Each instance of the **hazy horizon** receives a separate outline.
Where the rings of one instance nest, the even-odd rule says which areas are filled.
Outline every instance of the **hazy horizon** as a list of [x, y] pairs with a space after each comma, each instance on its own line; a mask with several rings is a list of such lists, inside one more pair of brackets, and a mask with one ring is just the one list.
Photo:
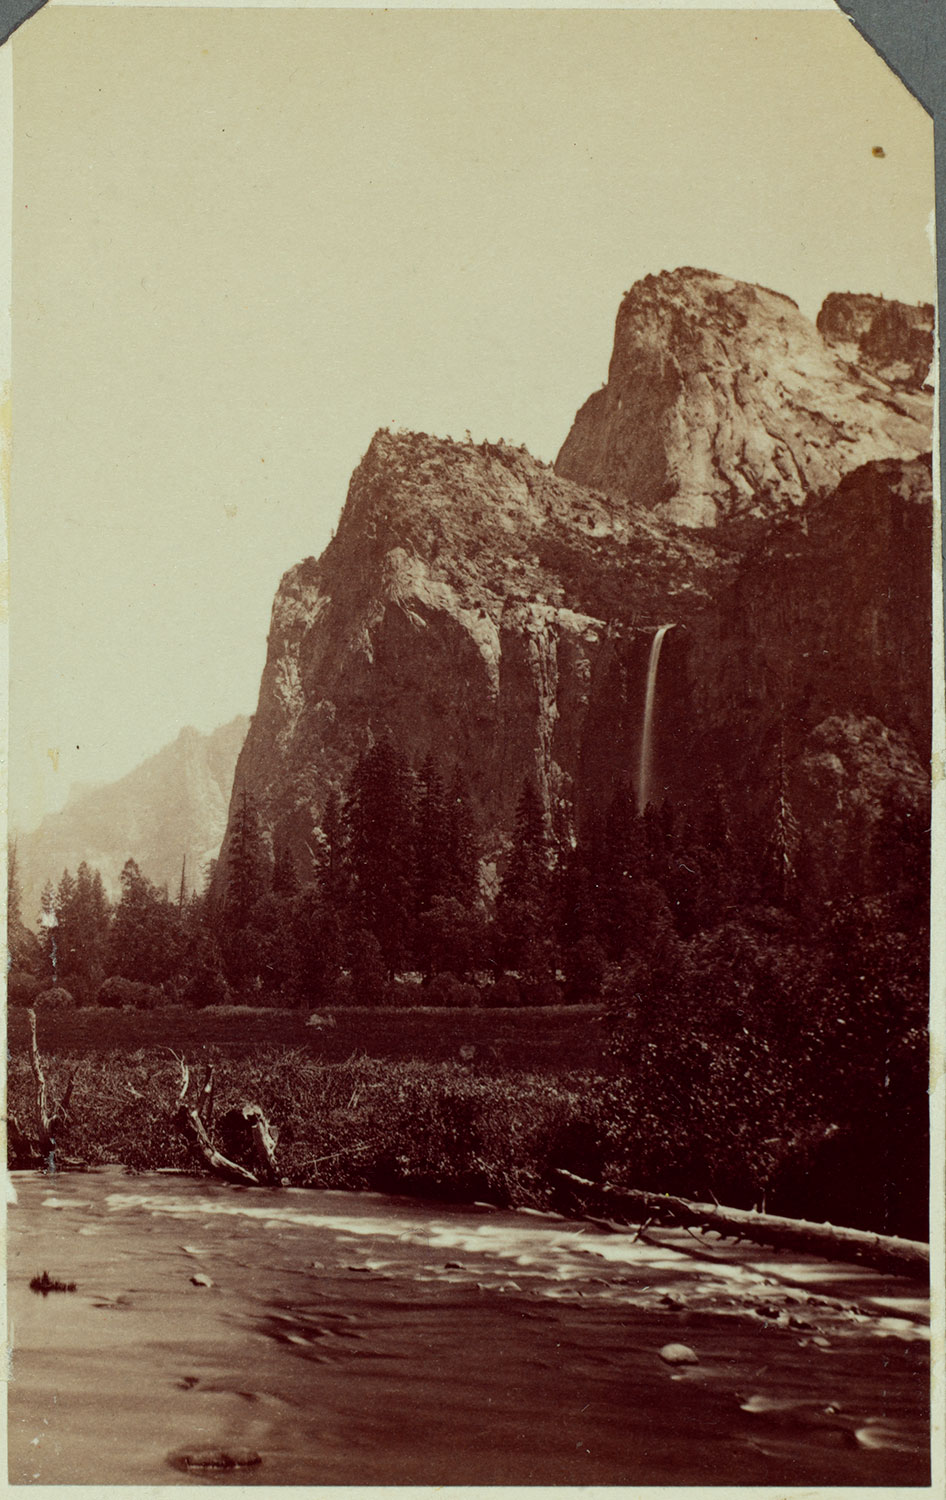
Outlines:
[[64, 802], [69, 785], [114, 781], [174, 739], [186, 724], [205, 732], [255, 709], [273, 595], [284, 571], [325, 547], [343, 505], [349, 477], [379, 426], [521, 442], [540, 458], [553, 460], [581, 403], [605, 380], [619, 298], [641, 276], [691, 264], [788, 293], [812, 319], [828, 291], [874, 292], [909, 302], [932, 301], [932, 121], [841, 15], [827, 12], [427, 12], [67, 9], [41, 11], [15, 35], [14, 330], [15, 444], [12, 497], [11, 825], [26, 831]]

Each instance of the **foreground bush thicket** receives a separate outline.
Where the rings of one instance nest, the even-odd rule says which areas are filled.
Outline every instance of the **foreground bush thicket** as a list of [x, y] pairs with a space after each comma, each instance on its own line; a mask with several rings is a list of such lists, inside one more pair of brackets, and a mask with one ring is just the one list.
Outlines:
[[[215, 1067], [217, 1111], [249, 1099], [261, 1106], [278, 1132], [278, 1168], [293, 1185], [405, 1192], [457, 1201], [485, 1200], [512, 1206], [569, 1207], [569, 1191], [554, 1174], [558, 1166], [587, 1177], [704, 1199], [712, 1195], [737, 1207], [760, 1207], [926, 1239], [915, 1202], [891, 1200], [877, 1148], [884, 1122], [854, 1118], [839, 1129], [790, 1088], [766, 1087], [742, 1040], [709, 1059], [699, 1045], [686, 1050], [676, 1074], [648, 1069], [605, 1077], [591, 1070], [556, 1076], [502, 1072], [488, 1075], [456, 1064], [356, 1058], [335, 1065], [314, 1060], [304, 1052], [272, 1047], [246, 1059], [206, 1050]], [[162, 1167], [196, 1168], [172, 1123], [181, 1074], [169, 1052], [150, 1049], [82, 1061], [72, 1097], [69, 1123], [57, 1144], [63, 1155], [95, 1165], [116, 1161], [141, 1171]], [[9, 1108], [28, 1119], [34, 1090], [25, 1057], [16, 1056], [9, 1066]], [[76, 1060], [58, 1056], [47, 1066], [51, 1094], [58, 1097]], [[745, 1090], [752, 1093], [753, 1127], [746, 1129]], [[740, 1077], [745, 1088], [741, 1107], [732, 1098]]]

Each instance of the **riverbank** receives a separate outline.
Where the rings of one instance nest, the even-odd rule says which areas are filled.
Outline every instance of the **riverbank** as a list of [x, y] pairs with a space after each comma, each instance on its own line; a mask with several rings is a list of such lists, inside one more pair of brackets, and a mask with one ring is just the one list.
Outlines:
[[[159, 1174], [131, 1175], [116, 1167], [55, 1178], [16, 1172], [9, 1221], [9, 1297], [13, 1359], [9, 1398], [12, 1484], [496, 1484], [904, 1486], [928, 1484], [927, 1307], [903, 1282], [869, 1270], [739, 1246], [698, 1243], [683, 1230], [648, 1230], [640, 1240], [541, 1214], [413, 1202], [373, 1194], [247, 1189]], [[77, 1290], [43, 1297], [28, 1286], [43, 1270]], [[245, 1466], [205, 1468], [229, 1455]]]
[[[45, 1039], [47, 1017], [39, 1018], [49, 1108], [71, 1091], [66, 1119], [55, 1130], [57, 1159], [97, 1166], [115, 1162], [137, 1171], [200, 1168], [175, 1120], [182, 1077], [180, 1059], [185, 1056], [196, 1084], [212, 1069], [215, 1118], [248, 1102], [259, 1106], [276, 1135], [276, 1174], [293, 1186], [400, 1192], [458, 1202], [486, 1201], [501, 1206], [562, 1209], [571, 1199], [559, 1178], [559, 1168], [585, 1178], [749, 1209], [765, 1204], [768, 1212], [926, 1240], [923, 1205], [912, 1203], [906, 1223], [892, 1183], [879, 1212], [845, 1195], [866, 1174], [877, 1196], [876, 1168], [857, 1133], [833, 1130], [821, 1142], [804, 1100], [785, 1088], [768, 1096], [722, 1108], [720, 1082], [710, 1069], [683, 1082], [674, 1072], [602, 1072], [589, 1068], [536, 1071], [508, 1068], [473, 1048], [468, 1062], [355, 1056], [333, 1063], [304, 1049], [259, 1043], [251, 1053], [206, 1045], [73, 1054]], [[8, 1115], [29, 1131], [37, 1096], [27, 1054], [12, 1044], [8, 1076]], [[37, 1165], [34, 1157], [10, 1165]]]

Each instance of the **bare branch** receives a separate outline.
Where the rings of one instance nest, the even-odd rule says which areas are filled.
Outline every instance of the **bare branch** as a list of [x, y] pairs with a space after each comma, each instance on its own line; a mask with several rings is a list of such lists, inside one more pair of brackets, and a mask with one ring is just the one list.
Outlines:
[[37, 1090], [36, 1111], [42, 1146], [45, 1138], [49, 1136], [50, 1124], [48, 1110], [47, 1085], [38, 1049], [36, 1013], [32, 1007], [29, 1011], [30, 1033], [30, 1060]]
[[69, 1077], [62, 1100], [56, 1111], [57, 1118], [64, 1121], [68, 1115], [68, 1110], [76, 1080], [82, 1069], [82, 1065], [80, 1062], [73, 1070]]
[[209, 1122], [212, 1113], [214, 1090], [214, 1069], [212, 1064], [207, 1064], [203, 1083], [200, 1092], [197, 1110], [198, 1116], [205, 1125]]

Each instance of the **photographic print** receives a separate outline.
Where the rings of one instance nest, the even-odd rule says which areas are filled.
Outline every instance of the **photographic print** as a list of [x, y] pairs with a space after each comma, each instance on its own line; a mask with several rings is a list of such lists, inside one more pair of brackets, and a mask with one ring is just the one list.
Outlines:
[[13, 87], [7, 1153], [8, 1475], [10, 1486], [416, 1486], [913, 1488], [931, 1485], [929, 1061], [935, 318], [933, 124], [925, 110], [837, 9], [397, 10], [55, 4], [34, 14], [7, 43]]

